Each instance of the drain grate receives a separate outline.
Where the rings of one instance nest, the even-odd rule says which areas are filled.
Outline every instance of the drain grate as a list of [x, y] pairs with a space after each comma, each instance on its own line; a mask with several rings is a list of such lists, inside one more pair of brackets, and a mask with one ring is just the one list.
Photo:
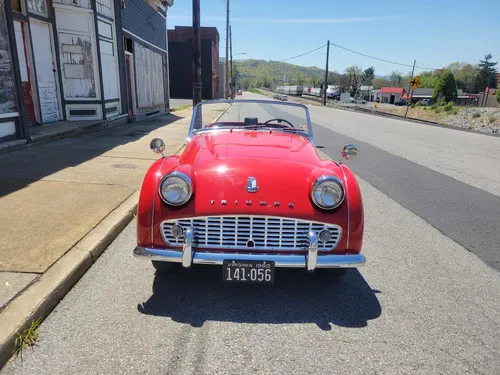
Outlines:
[[126, 169], [136, 169], [137, 167], [136, 165], [130, 164], [113, 164], [112, 166], [113, 168]]
[[121, 135], [123, 136], [127, 136], [131, 137], [147, 135], [150, 133], [146, 131], [135, 131], [133, 132], [128, 133]]

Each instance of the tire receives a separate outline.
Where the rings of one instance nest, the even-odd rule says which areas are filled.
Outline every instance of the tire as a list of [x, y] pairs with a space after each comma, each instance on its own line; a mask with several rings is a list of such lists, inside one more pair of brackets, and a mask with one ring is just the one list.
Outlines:
[[164, 274], [169, 274], [178, 273], [182, 268], [182, 267], [181, 263], [177, 263], [158, 261], [152, 261], [153, 266], [159, 273]]

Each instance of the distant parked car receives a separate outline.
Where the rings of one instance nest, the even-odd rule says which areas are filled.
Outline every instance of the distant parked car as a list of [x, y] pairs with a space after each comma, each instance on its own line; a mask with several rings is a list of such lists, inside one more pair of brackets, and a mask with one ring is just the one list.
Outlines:
[[399, 106], [404, 106], [408, 103], [405, 100], [401, 99], [397, 101], [394, 104], [394, 105]]
[[238, 95], [242, 95], [242, 91], [240, 88], [238, 91]]
[[366, 104], [366, 101], [363, 99], [359, 97], [350, 97], [350, 101], [351, 103], [360, 104]]
[[426, 105], [424, 106], [430, 105], [430, 100], [428, 99], [424, 99], [421, 101], [422, 105]]
[[281, 101], [287, 101], [288, 99], [287, 95], [282, 94], [280, 98]]

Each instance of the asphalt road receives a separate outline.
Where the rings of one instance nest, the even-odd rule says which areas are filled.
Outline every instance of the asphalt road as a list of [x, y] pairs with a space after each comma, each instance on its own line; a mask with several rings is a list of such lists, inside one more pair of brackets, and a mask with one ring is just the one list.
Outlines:
[[[359, 156], [347, 163], [359, 177], [365, 207], [366, 223], [364, 247], [368, 262], [364, 268], [350, 272], [337, 282], [316, 279], [299, 270], [277, 270], [275, 285], [267, 286], [223, 284], [219, 268], [207, 267], [177, 278], [156, 275], [151, 264], [133, 258], [131, 253], [135, 243], [135, 221], [128, 226], [41, 326], [38, 346], [2, 370], [0, 374], [106, 374], [111, 372], [133, 374], [304, 374], [454, 374], [463, 373], [498, 374], [500, 367], [500, 274], [488, 254], [498, 254], [497, 230], [487, 222], [497, 223], [499, 217], [496, 166], [489, 170], [488, 149], [500, 139], [387, 119], [329, 109], [311, 107], [312, 119], [315, 123], [316, 139], [323, 146], [322, 151], [336, 158], [342, 145], [348, 141], [357, 141]], [[459, 142], [478, 163], [473, 173], [485, 177], [480, 187], [461, 181], [451, 174], [462, 173]], [[427, 149], [452, 153], [440, 159], [425, 153]], [[266, 110], [272, 117], [281, 114]], [[475, 247], [467, 248], [467, 238]], [[400, 137], [404, 144], [394, 142]]]

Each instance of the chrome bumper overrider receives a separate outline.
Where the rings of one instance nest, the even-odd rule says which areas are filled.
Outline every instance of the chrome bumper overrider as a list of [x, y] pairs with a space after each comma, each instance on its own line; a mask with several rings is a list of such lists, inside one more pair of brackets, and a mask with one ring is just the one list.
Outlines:
[[133, 256], [156, 261], [161, 261], [182, 263], [183, 267], [189, 267], [193, 264], [218, 265], [222, 265], [224, 260], [248, 260], [271, 261], [275, 262], [275, 267], [290, 268], [305, 268], [310, 271], [319, 268], [353, 268], [363, 266], [365, 262], [365, 257], [361, 254], [352, 254], [338, 255], [328, 254], [324, 255], [318, 254], [318, 238], [314, 231], [309, 232], [309, 247], [306, 255], [292, 255], [245, 253], [225, 253], [203, 252], [195, 252], [192, 245], [192, 233], [189, 229], [184, 242], [182, 251], [176, 250], [146, 248], [138, 246], [133, 251]]

